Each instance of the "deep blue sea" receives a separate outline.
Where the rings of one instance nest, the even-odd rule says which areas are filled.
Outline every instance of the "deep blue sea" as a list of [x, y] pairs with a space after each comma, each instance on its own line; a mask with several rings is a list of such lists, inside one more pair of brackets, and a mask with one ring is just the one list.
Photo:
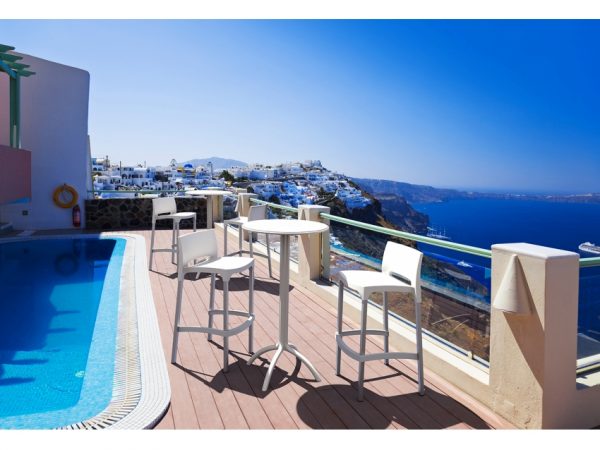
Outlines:
[[[430, 225], [445, 232], [452, 241], [488, 249], [495, 243], [525, 242], [578, 252], [578, 246], [583, 242], [589, 241], [600, 244], [600, 204], [562, 203], [524, 200], [479, 199], [468, 200], [459, 199], [440, 203], [412, 204], [415, 209], [430, 216]], [[583, 257], [590, 257], [595, 255], [582, 253]]]
[[[583, 257], [599, 256], [578, 251], [579, 244], [589, 241], [600, 245], [600, 204], [565, 203], [521, 200], [482, 199], [468, 200], [460, 199], [440, 203], [412, 204], [415, 209], [429, 215], [431, 226], [447, 235], [452, 241], [473, 246], [489, 249], [492, 244], [501, 243], [524, 242], [578, 252]], [[579, 331], [600, 341], [600, 267], [581, 268], [580, 275]], [[419, 248], [429, 254], [433, 253], [479, 265], [489, 268], [491, 263], [489, 259], [468, 255], [427, 245], [419, 244]]]

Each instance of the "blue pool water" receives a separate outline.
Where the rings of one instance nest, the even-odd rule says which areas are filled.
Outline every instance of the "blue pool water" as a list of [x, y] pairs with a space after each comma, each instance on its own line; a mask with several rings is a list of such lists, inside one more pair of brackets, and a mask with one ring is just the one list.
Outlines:
[[63, 426], [93, 417], [104, 409], [110, 401], [112, 394], [121, 266], [125, 243], [123, 239], [50, 239], [0, 243], [0, 428], [52, 428]]

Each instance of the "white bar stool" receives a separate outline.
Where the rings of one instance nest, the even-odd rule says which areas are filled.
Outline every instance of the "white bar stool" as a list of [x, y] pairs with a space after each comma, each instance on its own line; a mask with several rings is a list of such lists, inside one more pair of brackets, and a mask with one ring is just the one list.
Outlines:
[[[227, 226], [237, 226], [238, 230], [238, 242], [239, 248], [238, 252], [241, 256], [243, 252], [242, 240], [243, 232], [242, 225], [250, 221], [257, 220], [263, 220], [267, 219], [267, 205], [257, 205], [249, 208], [248, 217], [238, 215], [238, 217], [224, 221], [224, 254], [227, 255], [228, 237]], [[269, 277], [272, 277], [271, 252], [269, 242], [269, 235], [265, 234], [266, 238], [266, 242], [268, 263]], [[253, 233], [249, 232], [249, 238], [250, 256], [253, 257]], [[236, 207], [236, 211], [238, 211], [239, 201]]]
[[[382, 271], [351, 270], [340, 272], [336, 342], [337, 346], [336, 375], [340, 375], [341, 359], [341, 351], [359, 362], [358, 389], [358, 400], [362, 402], [364, 394], [364, 367], [366, 361], [385, 359], [385, 365], [389, 365], [389, 359], [416, 359], [418, 366], [418, 390], [420, 395], [424, 395], [423, 362], [421, 316], [421, 296], [420, 273], [423, 254], [417, 250], [394, 242], [387, 242], [382, 262]], [[410, 293], [414, 295], [416, 322], [416, 353], [396, 352], [389, 352], [388, 292]], [[344, 286], [357, 291], [362, 300], [360, 329], [356, 330], [343, 331], [343, 303]], [[376, 292], [383, 292], [383, 329], [367, 329], [367, 320], [368, 300], [370, 295]], [[379, 335], [384, 337], [384, 353], [365, 354], [367, 335]], [[355, 351], [344, 342], [343, 337], [360, 335], [359, 352]]]
[[[213, 334], [223, 337], [223, 371], [228, 372], [229, 337], [249, 329], [248, 344], [249, 353], [253, 354], [253, 324], [255, 317], [253, 311], [254, 273], [254, 259], [247, 257], [218, 257], [217, 240], [214, 229], [208, 229], [189, 234], [178, 238], [177, 249], [178, 283], [171, 362], [175, 364], [177, 356], [178, 338], [180, 332], [196, 332], [207, 333], [209, 341]], [[185, 275], [189, 273], [211, 273], [211, 285], [207, 327], [197, 326], [180, 326], [180, 319], [183, 294], [183, 284]], [[249, 270], [249, 311], [229, 310], [229, 280], [233, 274], [240, 273]], [[221, 276], [223, 283], [223, 309], [215, 309], [215, 283], [217, 274]], [[233, 328], [229, 328], [229, 315], [245, 317], [245, 321]], [[212, 323], [215, 315], [223, 315], [223, 329], [215, 328]], [[197, 259], [202, 262], [196, 263]]]
[[[188, 219], [192, 219], [194, 233], [197, 228], [197, 220], [195, 212], [177, 212], [176, 202], [174, 197], [166, 197], [162, 198], [156, 198], [152, 199], [153, 208], [152, 217], [152, 226], [150, 250], [149, 265], [149, 270], [152, 270], [153, 252], [172, 252], [172, 263], [175, 263], [175, 257], [177, 250], [176, 240], [179, 236], [179, 224], [181, 220]], [[171, 248], [154, 249], [155, 230], [156, 220], [173, 219], [172, 243]]]

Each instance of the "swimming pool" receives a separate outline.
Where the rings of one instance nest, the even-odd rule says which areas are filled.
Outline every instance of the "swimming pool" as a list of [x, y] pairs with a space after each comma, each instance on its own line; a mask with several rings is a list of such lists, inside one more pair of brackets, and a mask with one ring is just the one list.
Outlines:
[[44, 239], [0, 243], [0, 400], [0, 428], [54, 428], [68, 425], [94, 416], [106, 408], [112, 398], [121, 269], [125, 245], [125, 239]]
[[170, 401], [170, 385], [147, 266], [146, 242], [143, 236], [133, 233], [112, 232], [96, 234], [0, 238], [0, 428], [140, 429], [153, 427], [167, 411]]

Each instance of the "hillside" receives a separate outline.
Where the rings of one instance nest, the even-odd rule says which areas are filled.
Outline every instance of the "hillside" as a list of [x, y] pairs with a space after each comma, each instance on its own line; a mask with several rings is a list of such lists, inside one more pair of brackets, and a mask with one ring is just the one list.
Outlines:
[[429, 223], [429, 217], [425, 214], [414, 209], [407, 201], [404, 197], [394, 194], [377, 194], [376, 199], [381, 203], [381, 211], [387, 220], [398, 226], [401, 230], [419, 234], [426, 234]]
[[431, 186], [421, 185], [416, 185], [407, 183], [388, 180], [352, 178], [361, 188], [374, 195], [379, 198], [381, 194], [390, 194], [402, 197], [409, 203], [428, 203], [439, 202], [466, 196], [466, 192], [450, 189], [439, 189]]
[[[331, 208], [331, 214], [363, 222], [381, 226], [386, 228], [418, 233], [427, 230], [428, 217], [415, 211], [407, 204], [408, 209], [403, 213], [399, 213], [395, 220], [391, 220], [383, 213], [381, 203], [376, 199], [372, 198], [373, 202], [364, 208], [356, 208], [352, 210], [348, 210], [344, 203], [337, 198], [333, 197], [321, 203]], [[403, 239], [395, 238], [378, 233], [334, 222], [330, 223], [334, 235], [339, 238], [345, 247], [376, 258], [382, 257], [386, 242], [390, 240], [414, 247], [416, 243]], [[419, 214], [419, 219], [414, 219], [413, 213]], [[413, 217], [412, 222], [409, 216]]]
[[572, 194], [525, 194], [503, 193], [487, 193], [437, 188], [431, 186], [421, 185], [416, 185], [407, 183], [388, 180], [352, 178], [362, 189], [381, 199], [383, 195], [394, 195], [404, 197], [408, 203], [430, 203], [441, 202], [459, 198], [464, 199], [479, 199], [483, 198], [492, 199], [527, 200], [554, 202], [581, 203], [600, 203], [600, 193]]
[[217, 157], [212, 157], [208, 158], [194, 159], [186, 161], [181, 164], [190, 164], [195, 167], [201, 165], [206, 167], [209, 162], [212, 162], [214, 170], [221, 169], [227, 169], [234, 166], [242, 167], [246, 167], [248, 164], [244, 162], [232, 159], [228, 159]]

